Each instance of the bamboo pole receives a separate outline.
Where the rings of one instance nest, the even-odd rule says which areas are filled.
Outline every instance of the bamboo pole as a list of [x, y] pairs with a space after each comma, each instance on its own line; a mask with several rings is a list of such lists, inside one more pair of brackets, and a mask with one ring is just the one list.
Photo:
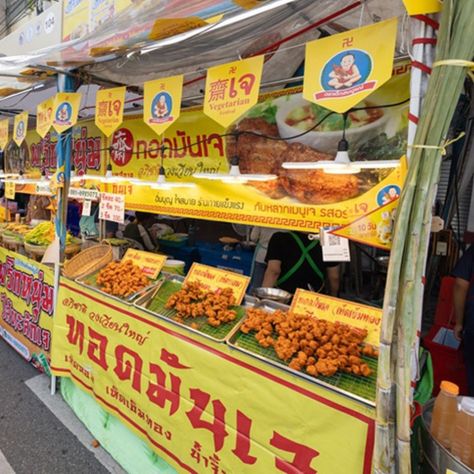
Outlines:
[[[410, 448], [410, 353], [416, 342], [421, 312], [422, 280], [429, 240], [432, 204], [435, 196], [441, 161], [441, 151], [415, 148], [412, 154], [406, 184], [399, 203], [385, 294], [382, 329], [381, 362], [379, 369], [377, 396], [377, 436], [385, 438], [376, 440], [374, 471], [381, 473], [397, 472], [411, 473]], [[463, 68], [448, 66], [436, 68], [430, 81], [420, 122], [415, 137], [415, 144], [438, 146], [446, 136], [462, 87], [465, 75]], [[470, 60], [474, 54], [474, 42], [466, 41], [465, 33], [474, 30], [474, 4], [468, 0], [446, 0], [444, 4], [437, 51], [437, 59], [461, 59]], [[393, 385], [388, 378], [396, 362], [396, 407], [397, 431], [396, 456], [392, 457], [394, 449], [390, 444], [390, 431], [386, 427], [390, 426], [390, 409], [384, 401], [392, 399], [387, 392]], [[398, 350], [393, 347], [397, 342]]]

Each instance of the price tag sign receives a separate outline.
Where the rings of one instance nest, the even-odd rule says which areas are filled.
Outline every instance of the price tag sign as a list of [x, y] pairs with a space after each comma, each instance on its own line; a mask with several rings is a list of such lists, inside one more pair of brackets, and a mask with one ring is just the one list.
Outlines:
[[89, 200], [85, 200], [83, 203], [82, 212], [82, 216], [90, 216], [91, 214], [91, 201]]
[[345, 238], [334, 235], [328, 232], [332, 229], [330, 228], [320, 228], [320, 235], [323, 258], [323, 261], [328, 262], [349, 262], [350, 260], [349, 240]]
[[101, 193], [101, 196], [99, 208], [99, 219], [106, 220], [123, 224], [125, 216], [125, 198], [123, 195], [108, 193]]
[[301, 289], [297, 289], [289, 312], [297, 314], [314, 316], [319, 319], [323, 319], [334, 322], [338, 321], [354, 327], [367, 330], [368, 334], [366, 339], [367, 343], [377, 346], [379, 345], [381, 318], [382, 320], [382, 311], [381, 309], [355, 303], [341, 299], [320, 294]]
[[198, 282], [206, 289], [210, 291], [218, 291], [228, 287], [232, 289], [236, 300], [236, 304], [240, 305], [243, 299], [250, 280], [249, 277], [232, 272], [204, 265], [198, 263], [194, 263], [188, 273], [185, 279], [185, 283]]
[[10, 199], [14, 200], [15, 196], [15, 183], [10, 181], [5, 183], [5, 195], [6, 199]]
[[166, 261], [167, 256], [133, 249], [128, 249], [123, 258], [123, 261], [132, 260], [134, 264], [140, 267], [145, 275], [151, 279], [156, 279], [161, 271]]

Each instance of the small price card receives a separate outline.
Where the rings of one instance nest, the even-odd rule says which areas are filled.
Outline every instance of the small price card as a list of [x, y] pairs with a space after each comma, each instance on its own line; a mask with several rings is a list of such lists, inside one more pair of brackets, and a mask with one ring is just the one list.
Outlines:
[[312, 292], [302, 289], [297, 289], [289, 312], [297, 314], [311, 315], [319, 319], [323, 319], [334, 322], [338, 321], [354, 327], [367, 330], [368, 334], [366, 339], [367, 343], [377, 346], [379, 345], [381, 318], [382, 320], [382, 309], [355, 303], [349, 301]]
[[134, 264], [140, 267], [146, 276], [153, 280], [157, 278], [166, 261], [167, 256], [133, 249], [128, 249], [123, 257], [123, 261], [132, 260]]
[[5, 183], [5, 198], [14, 200], [15, 198], [15, 183], [11, 181]]
[[90, 216], [91, 214], [91, 201], [89, 200], [85, 200], [83, 204], [82, 211], [82, 216]]
[[125, 216], [125, 197], [119, 194], [105, 193], [101, 193], [101, 196], [99, 208], [99, 218], [101, 219], [119, 223], [123, 224]]
[[249, 277], [232, 272], [212, 267], [197, 263], [194, 263], [188, 273], [185, 279], [185, 283], [198, 282], [205, 288], [211, 291], [217, 291], [227, 287], [232, 288], [236, 300], [236, 304], [240, 305], [243, 299], [250, 280]]

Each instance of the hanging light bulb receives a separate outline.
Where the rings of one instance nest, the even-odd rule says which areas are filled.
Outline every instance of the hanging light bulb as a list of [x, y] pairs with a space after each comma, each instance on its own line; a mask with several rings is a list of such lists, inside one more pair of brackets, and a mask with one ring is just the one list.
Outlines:
[[193, 174], [193, 177], [200, 179], [217, 180], [229, 184], [244, 184], [250, 181], [269, 181], [277, 179], [277, 175], [271, 174], [253, 174], [241, 173], [239, 165], [239, 156], [234, 156], [231, 160], [231, 165], [228, 173], [197, 173]]

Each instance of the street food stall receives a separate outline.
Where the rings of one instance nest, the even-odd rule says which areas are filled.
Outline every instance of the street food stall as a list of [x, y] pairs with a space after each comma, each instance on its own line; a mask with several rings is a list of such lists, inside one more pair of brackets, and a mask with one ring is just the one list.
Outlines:
[[[146, 1], [117, 13], [116, 22], [127, 30], [136, 21], [135, 41], [116, 35], [117, 27], [98, 23], [88, 35], [69, 30], [61, 47], [41, 51], [34, 57], [39, 69], [59, 67], [58, 91], [38, 104], [35, 130], [27, 131], [28, 113], [15, 116], [12, 140], [24, 149], [23, 158], [6, 162], [2, 175], [6, 198], [14, 202], [16, 193], [50, 196], [52, 220], [31, 227], [22, 221], [4, 224], [0, 252], [0, 278], [2, 305], [1, 336], [26, 359], [51, 375], [53, 392], [60, 377], [62, 395], [98, 440], [129, 472], [305, 472], [389, 472], [394, 446], [388, 432], [392, 385], [390, 366], [393, 314], [349, 297], [338, 298], [301, 287], [284, 303], [275, 301], [270, 290], [262, 296], [247, 292], [254, 250], [247, 245], [249, 225], [310, 234], [327, 262], [348, 262], [350, 240], [387, 252], [397, 243], [397, 215], [410, 166], [405, 155], [426, 152], [415, 136], [421, 78], [410, 80], [411, 64], [400, 52], [401, 23], [386, 13], [381, 21], [364, 21], [364, 2], [322, 2], [317, 13], [310, 1], [274, 2], [256, 2], [208, 2], [208, 10], [199, 5], [161, 7]], [[245, 226], [245, 240], [198, 241], [196, 231], [163, 233], [158, 253], [127, 245], [115, 254], [110, 246], [119, 235], [104, 240], [107, 221], [123, 227], [129, 211], [188, 219], [194, 227], [202, 220]], [[98, 221], [97, 242], [92, 246], [66, 232], [69, 199], [80, 201], [83, 215]], [[107, 86], [85, 94], [78, 93], [76, 67], [89, 82]], [[0, 142], [8, 143], [9, 124], [0, 122]], [[387, 281], [393, 285], [394, 271], [390, 262]], [[417, 376], [405, 367], [404, 382]], [[183, 54], [182, 41], [196, 49]], [[401, 436], [398, 448], [404, 454], [406, 439]], [[304, 58], [304, 75], [294, 75]], [[415, 335], [404, 350], [414, 351]], [[239, 42], [247, 48], [228, 53]], [[357, 10], [358, 24], [348, 20]], [[175, 259], [185, 262], [175, 272]], [[99, 410], [105, 422], [97, 423]]]

